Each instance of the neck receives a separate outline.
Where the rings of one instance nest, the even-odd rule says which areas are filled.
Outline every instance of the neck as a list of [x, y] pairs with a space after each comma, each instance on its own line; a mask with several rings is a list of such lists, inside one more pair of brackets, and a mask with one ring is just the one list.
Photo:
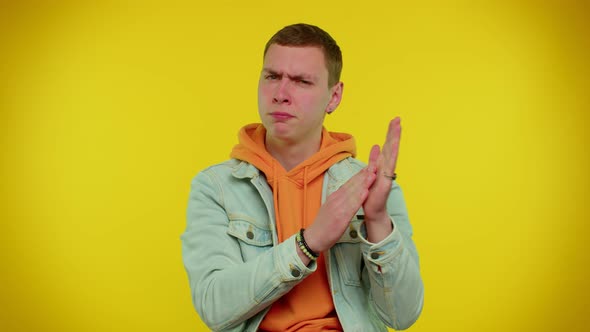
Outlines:
[[267, 135], [265, 143], [267, 151], [281, 164], [286, 171], [289, 171], [316, 153], [320, 148], [322, 136], [321, 130], [317, 135], [313, 135], [310, 139], [300, 142], [289, 142], [275, 139]]

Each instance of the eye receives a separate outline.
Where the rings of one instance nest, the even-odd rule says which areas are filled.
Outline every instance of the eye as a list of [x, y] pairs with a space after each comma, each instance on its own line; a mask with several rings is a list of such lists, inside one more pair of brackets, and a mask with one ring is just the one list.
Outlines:
[[276, 74], [267, 74], [266, 76], [265, 74], [265, 79], [270, 80], [274, 80], [279, 79], [279, 76]]
[[297, 82], [302, 84], [305, 85], [311, 85], [312, 83], [313, 82], [309, 81], [301, 79], [302, 80], [298, 80]]

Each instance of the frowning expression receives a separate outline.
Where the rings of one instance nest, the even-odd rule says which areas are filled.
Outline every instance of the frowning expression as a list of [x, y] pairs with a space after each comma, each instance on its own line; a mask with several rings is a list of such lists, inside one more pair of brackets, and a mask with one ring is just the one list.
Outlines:
[[334, 110], [340, 102], [342, 91], [342, 83], [337, 83], [332, 87], [328, 87], [328, 73], [322, 49], [318, 47], [295, 47], [273, 44], [268, 48], [260, 77], [258, 89], [258, 102], [260, 119], [267, 130], [267, 139], [279, 140], [289, 144], [304, 142], [311, 140], [320, 139], [323, 122], [326, 113]]

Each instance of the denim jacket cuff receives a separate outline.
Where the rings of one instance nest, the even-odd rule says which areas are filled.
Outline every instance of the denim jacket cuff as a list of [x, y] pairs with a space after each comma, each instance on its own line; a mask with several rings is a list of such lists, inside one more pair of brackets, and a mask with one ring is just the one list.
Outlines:
[[360, 226], [361, 230], [360, 235], [361, 245], [361, 249], [366, 261], [372, 263], [374, 269], [377, 270], [384, 265], [390, 262], [400, 253], [402, 246], [402, 236], [392, 217], [390, 217], [393, 227], [392, 232], [380, 242], [376, 243], [369, 242], [366, 238], [366, 228], [365, 221], [362, 222]]
[[299, 281], [315, 271], [317, 267], [316, 261], [311, 261], [308, 267], [302, 262], [297, 252], [296, 235], [294, 235], [284, 241], [280, 246], [280, 250], [275, 251], [275, 259], [276, 269], [279, 273], [282, 282], [288, 282]]

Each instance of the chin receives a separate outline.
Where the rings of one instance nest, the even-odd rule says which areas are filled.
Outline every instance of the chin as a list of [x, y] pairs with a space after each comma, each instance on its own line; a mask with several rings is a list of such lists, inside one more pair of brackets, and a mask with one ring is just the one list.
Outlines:
[[293, 135], [292, 128], [288, 125], [284, 123], [273, 123], [268, 126], [266, 124], [265, 127], [267, 131], [267, 137], [271, 137], [277, 139], [285, 141], [289, 141], [292, 140]]

